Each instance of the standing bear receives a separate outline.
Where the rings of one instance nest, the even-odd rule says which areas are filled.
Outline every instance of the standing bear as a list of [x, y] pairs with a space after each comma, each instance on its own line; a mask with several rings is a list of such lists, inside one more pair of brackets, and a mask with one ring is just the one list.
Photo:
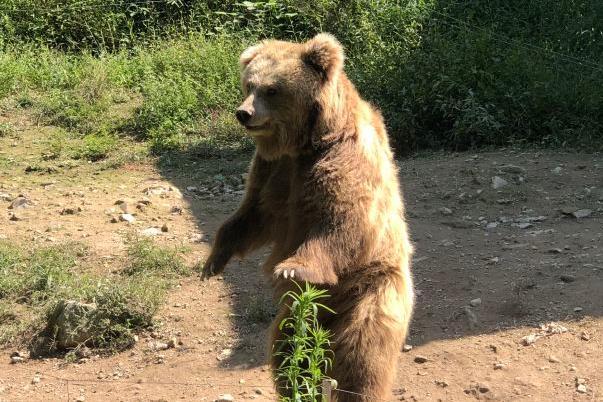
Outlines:
[[[362, 99], [344, 72], [344, 52], [338, 41], [330, 34], [320, 34], [302, 44], [268, 40], [244, 50], [240, 58], [242, 88], [245, 99], [236, 112], [236, 117], [256, 143], [256, 151], [252, 161], [245, 196], [239, 208], [218, 230], [212, 250], [203, 268], [203, 279], [219, 274], [233, 255], [239, 256], [265, 245], [272, 245], [272, 252], [262, 267], [273, 282], [277, 299], [291, 286], [290, 279], [309, 282], [328, 291], [331, 297], [324, 303], [337, 313], [323, 318], [321, 325], [332, 332], [333, 366], [328, 375], [336, 380], [339, 388], [363, 395], [335, 392], [336, 401], [372, 401], [390, 398], [399, 352], [406, 336], [414, 301], [410, 262], [413, 249], [409, 241], [396, 169], [382, 117], [378, 111]], [[283, 306], [273, 326], [273, 344], [279, 337], [278, 324], [288, 311]]]

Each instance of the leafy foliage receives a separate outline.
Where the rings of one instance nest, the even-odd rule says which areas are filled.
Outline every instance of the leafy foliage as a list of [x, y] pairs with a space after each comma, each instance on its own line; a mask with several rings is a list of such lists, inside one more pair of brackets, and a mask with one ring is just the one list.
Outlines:
[[279, 340], [275, 346], [274, 354], [281, 363], [276, 370], [276, 382], [285, 395], [290, 392], [291, 397], [281, 397], [285, 401], [316, 401], [320, 393], [320, 385], [326, 373], [332, 365], [332, 352], [330, 348], [330, 334], [328, 330], [323, 329], [318, 321], [319, 309], [331, 313], [335, 313], [319, 301], [328, 297], [327, 291], [317, 289], [306, 282], [304, 288], [295, 283], [299, 291], [289, 291], [282, 296], [280, 303], [290, 302], [286, 305], [291, 313], [279, 323], [279, 329], [283, 335], [283, 339]]

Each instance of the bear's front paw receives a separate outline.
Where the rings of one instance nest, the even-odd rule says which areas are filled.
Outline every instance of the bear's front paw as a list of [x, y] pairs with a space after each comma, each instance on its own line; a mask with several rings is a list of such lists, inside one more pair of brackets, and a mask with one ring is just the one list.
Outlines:
[[302, 278], [299, 278], [300, 269], [298, 267], [287, 265], [280, 264], [275, 267], [273, 275], [274, 279], [278, 279], [282, 278], [287, 279], [291, 279], [291, 280], [295, 279], [297, 272], [298, 279], [303, 280]]

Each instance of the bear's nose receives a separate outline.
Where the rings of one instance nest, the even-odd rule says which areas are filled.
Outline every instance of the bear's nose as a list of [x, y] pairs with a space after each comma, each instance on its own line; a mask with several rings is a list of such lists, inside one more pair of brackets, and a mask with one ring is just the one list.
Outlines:
[[236, 112], [236, 117], [238, 121], [242, 124], [246, 124], [250, 119], [252, 116], [252, 115], [249, 111], [242, 109], [238, 109]]

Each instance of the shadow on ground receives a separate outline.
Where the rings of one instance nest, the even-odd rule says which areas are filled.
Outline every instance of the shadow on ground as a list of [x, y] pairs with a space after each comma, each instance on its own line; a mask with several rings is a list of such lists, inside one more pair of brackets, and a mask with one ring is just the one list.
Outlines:
[[[416, 249], [413, 269], [417, 294], [417, 305], [408, 342], [415, 345], [555, 321], [580, 320], [583, 316], [603, 316], [603, 279], [601, 195], [594, 192], [603, 167], [597, 155], [509, 151], [502, 150], [478, 155], [463, 154], [430, 156], [399, 161], [411, 233]], [[271, 316], [271, 291], [266, 285], [258, 267], [265, 253], [264, 249], [243, 261], [233, 260], [227, 267], [223, 278], [232, 290], [233, 318], [239, 341], [231, 357], [223, 362], [224, 367], [258, 365], [267, 361], [266, 332]], [[207, 187], [244, 173], [251, 155], [196, 159], [193, 153], [176, 155], [160, 164], [161, 173], [184, 193], [189, 186]], [[221, 223], [236, 209], [242, 195], [221, 194], [213, 196], [193, 196], [189, 205], [203, 231], [213, 236]], [[564, 212], [583, 208], [592, 211], [588, 217], [578, 219]], [[497, 175], [506, 180], [507, 186], [494, 190], [490, 180]], [[558, 175], [550, 172], [562, 164], [564, 174]]]

